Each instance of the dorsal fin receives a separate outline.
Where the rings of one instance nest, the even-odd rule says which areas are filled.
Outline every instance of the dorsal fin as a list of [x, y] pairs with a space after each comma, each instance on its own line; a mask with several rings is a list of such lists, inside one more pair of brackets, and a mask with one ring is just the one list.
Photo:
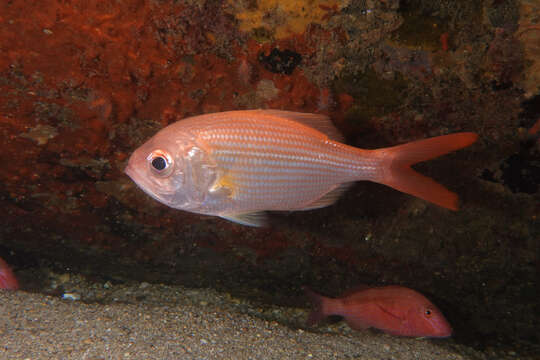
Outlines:
[[344, 138], [340, 131], [336, 128], [329, 117], [323, 114], [305, 113], [271, 109], [260, 109], [255, 111], [264, 114], [294, 121], [317, 130], [325, 134], [331, 139], [339, 142], [343, 142]]
[[373, 288], [365, 284], [359, 284], [343, 292], [340, 296], [340, 298], [347, 297], [355, 294], [359, 292], [367, 290]]

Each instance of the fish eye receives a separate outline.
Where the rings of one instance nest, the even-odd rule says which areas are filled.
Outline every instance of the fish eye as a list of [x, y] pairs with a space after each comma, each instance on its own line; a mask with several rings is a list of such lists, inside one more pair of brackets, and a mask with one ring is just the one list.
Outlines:
[[158, 156], [154, 158], [151, 163], [155, 170], [161, 171], [165, 169], [167, 165], [166, 159], [164, 157]]
[[170, 156], [167, 152], [160, 150], [155, 150], [148, 155], [147, 159], [149, 163], [151, 170], [156, 174], [161, 176], [165, 176], [169, 174], [172, 168], [173, 162], [172, 158]]
[[425, 309], [424, 313], [426, 317], [431, 317], [433, 313], [431, 309], [427, 308], [429, 309]]

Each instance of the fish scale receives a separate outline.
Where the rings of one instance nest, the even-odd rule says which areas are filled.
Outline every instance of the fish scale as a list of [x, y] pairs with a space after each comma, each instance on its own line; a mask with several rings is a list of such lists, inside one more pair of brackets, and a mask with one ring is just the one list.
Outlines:
[[265, 222], [260, 212], [267, 210], [289, 211], [310, 209], [327, 206], [335, 202], [351, 182], [362, 180], [378, 182], [453, 210], [457, 209], [457, 196], [432, 180], [417, 173], [409, 167], [413, 164], [430, 159], [469, 145], [477, 139], [476, 133], [461, 133], [431, 138], [393, 147], [373, 150], [360, 149], [342, 143], [342, 137], [326, 115], [271, 110], [244, 110], [194, 116], [177, 122], [161, 130], [133, 153], [125, 172], [148, 194], [171, 207], [204, 214], [220, 216], [243, 224], [258, 226]]
[[332, 315], [342, 316], [350, 327], [357, 330], [367, 329], [371, 327], [376, 328], [393, 335], [415, 337], [434, 337], [438, 338], [451, 336], [452, 328], [440, 310], [423, 295], [412, 289], [400, 286], [391, 285], [380, 287], [370, 288], [366, 286], [361, 286], [357, 289], [351, 289], [338, 298], [331, 298], [320, 295], [305, 287], [304, 289], [314, 306], [308, 317], [308, 325], [313, 325]]
[[[340, 144], [332, 141], [322, 134], [308, 130], [308, 134], [299, 135], [305, 126], [298, 124], [289, 124], [289, 126], [273, 126], [256, 119], [241, 119], [230, 125], [215, 124], [197, 134], [211, 150], [211, 155], [230, 182], [236, 185], [235, 198], [237, 207], [253, 210], [263, 201], [266, 207], [257, 210], [266, 210], [299, 209], [303, 208], [343, 183], [368, 178], [377, 168], [373, 159], [365, 159], [360, 154], [362, 150]], [[208, 207], [206, 211], [219, 211]]]
[[[274, 161], [263, 164], [270, 166], [276, 164], [283, 167], [284, 170], [296, 168], [294, 165], [300, 164], [304, 167], [309, 167], [313, 164], [330, 165], [325, 168], [329, 170], [334, 170], [338, 168], [351, 169], [350, 174], [356, 175], [359, 170], [371, 168], [368, 164], [372, 164], [374, 160], [362, 161], [359, 157], [359, 150], [351, 147], [346, 148], [340, 144], [332, 142], [328, 140], [314, 139], [310, 142], [304, 138], [304, 142], [289, 142], [280, 144], [272, 138], [265, 137], [257, 136], [246, 138], [235, 136], [221, 135], [226, 141], [214, 141], [210, 135], [208, 142], [214, 150], [213, 151], [217, 156], [224, 155], [233, 155], [237, 158], [257, 159]], [[277, 139], [281, 138], [286, 139], [289, 134], [275, 135]]]

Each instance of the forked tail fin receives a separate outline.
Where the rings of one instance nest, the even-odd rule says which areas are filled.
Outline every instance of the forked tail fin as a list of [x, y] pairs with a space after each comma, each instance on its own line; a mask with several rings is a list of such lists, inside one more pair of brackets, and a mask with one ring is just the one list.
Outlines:
[[477, 134], [469, 132], [463, 132], [448, 135], [430, 138], [392, 147], [376, 150], [381, 152], [381, 156], [389, 160], [388, 168], [384, 173], [383, 177], [374, 181], [384, 184], [402, 192], [407, 193], [438, 205], [442, 207], [454, 210], [458, 210], [458, 199], [457, 195], [432, 179], [418, 173], [411, 168], [411, 165], [441, 156], [448, 153], [468, 146], [475, 142], [478, 138]]
[[328, 316], [325, 312], [325, 302], [326, 298], [323, 296], [316, 293], [306, 286], [304, 285], [303, 290], [310, 300], [312, 304], [312, 310], [308, 316], [307, 325], [312, 326], [318, 323]]

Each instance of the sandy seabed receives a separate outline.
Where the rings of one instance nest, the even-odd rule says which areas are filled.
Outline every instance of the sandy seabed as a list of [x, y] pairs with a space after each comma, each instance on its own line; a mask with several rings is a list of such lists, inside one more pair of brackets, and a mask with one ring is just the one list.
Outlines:
[[[400, 338], [373, 331], [343, 331], [346, 327], [343, 323], [324, 325], [311, 329], [288, 326], [264, 316], [262, 309], [208, 289], [188, 289], [171, 286], [132, 283], [115, 287], [112, 303], [91, 303], [81, 300], [68, 300], [60, 297], [22, 291], [0, 291], [0, 333], [2, 341], [0, 352], [0, 359], [382, 359], [486, 359], [485, 355], [467, 347], [454, 343], [452, 339], [437, 340]], [[301, 318], [307, 315], [307, 309], [284, 309], [284, 313], [291, 312]], [[177, 296], [181, 300], [174, 302], [168, 301]], [[269, 312], [274, 314], [282, 311], [277, 308]], [[132, 303], [125, 298], [131, 297]]]

